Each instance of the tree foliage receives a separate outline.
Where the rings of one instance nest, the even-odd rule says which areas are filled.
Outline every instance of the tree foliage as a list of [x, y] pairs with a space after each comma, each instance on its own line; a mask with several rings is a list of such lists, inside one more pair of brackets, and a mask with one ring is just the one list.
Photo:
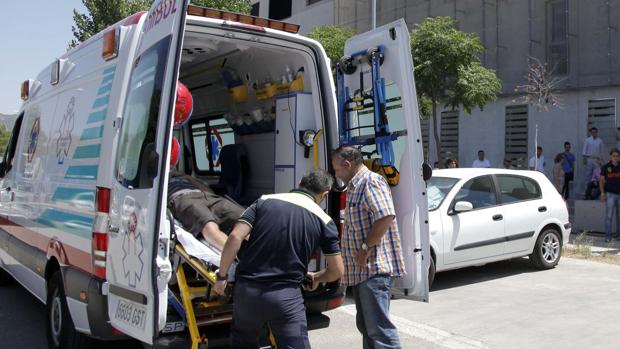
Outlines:
[[[86, 13], [79, 13], [75, 8], [73, 11], [74, 24], [72, 30], [74, 38], [69, 44], [70, 47], [74, 47], [111, 25], [139, 11], [145, 11], [149, 9], [152, 3], [152, 0], [81, 0], [87, 11]], [[249, 14], [251, 9], [251, 5], [249, 0], [192, 0], [191, 4], [247, 14]]]
[[438, 161], [442, 162], [440, 144], [438, 138], [437, 113], [437, 106], [442, 105], [455, 109], [460, 107], [469, 114], [474, 107], [482, 109], [486, 103], [493, 101], [501, 90], [501, 82], [496, 76], [494, 70], [482, 67], [479, 56], [485, 51], [477, 35], [463, 32], [457, 30], [453, 19], [449, 17], [437, 17], [428, 19], [417, 25], [411, 33], [411, 43], [415, 74], [417, 93], [421, 99], [428, 99], [432, 104], [432, 109], [435, 141]]
[[319, 42], [324, 48], [333, 65], [337, 63], [344, 54], [344, 47], [346, 40], [347, 40], [354, 35], [354, 30], [348, 27], [332, 25], [323, 25], [314, 28], [307, 36]]
[[6, 150], [6, 148], [9, 141], [11, 135], [11, 131], [7, 129], [4, 125], [0, 125], [0, 157]]

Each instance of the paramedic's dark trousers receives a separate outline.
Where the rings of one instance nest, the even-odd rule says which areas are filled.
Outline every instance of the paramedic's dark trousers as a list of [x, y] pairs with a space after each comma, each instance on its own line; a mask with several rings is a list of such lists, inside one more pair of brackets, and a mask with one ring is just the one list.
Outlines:
[[234, 287], [233, 324], [231, 334], [231, 348], [236, 349], [256, 349], [259, 345], [259, 336], [264, 333], [266, 324], [270, 327], [276, 340], [278, 349], [289, 349], [310, 348], [307, 332], [307, 323], [303, 296], [300, 286], [275, 286], [239, 280]]

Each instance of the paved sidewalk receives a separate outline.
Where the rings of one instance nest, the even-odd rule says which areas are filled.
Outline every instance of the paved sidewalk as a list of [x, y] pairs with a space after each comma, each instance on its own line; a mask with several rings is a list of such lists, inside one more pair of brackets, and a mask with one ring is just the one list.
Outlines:
[[575, 247], [578, 243], [591, 245], [591, 251], [593, 255], [599, 255], [605, 253], [609, 255], [620, 255], [620, 239], [614, 239], [610, 242], [605, 242], [605, 234], [597, 232], [589, 232], [584, 236], [582, 236], [582, 233], [573, 233], [570, 237], [570, 241], [567, 245], [570, 247]]

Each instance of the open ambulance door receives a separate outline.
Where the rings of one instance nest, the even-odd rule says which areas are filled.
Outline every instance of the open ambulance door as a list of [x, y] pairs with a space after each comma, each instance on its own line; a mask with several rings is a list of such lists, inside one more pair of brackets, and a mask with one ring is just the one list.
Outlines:
[[118, 140], [118, 148], [114, 166], [115, 179], [111, 194], [106, 271], [108, 286], [108, 314], [112, 326], [126, 334], [151, 345], [165, 324], [166, 319], [168, 283], [172, 271], [168, 257], [170, 228], [166, 221], [167, 187], [173, 112], [186, 14], [187, 0], [160, 0], [155, 2], [142, 20], [139, 44], [132, 66], [127, 95]]
[[[395, 282], [395, 287], [402, 289], [416, 300], [428, 301], [428, 272], [430, 257], [426, 188], [423, 173], [424, 156], [410, 44], [410, 37], [405, 21], [401, 19], [353, 37], [346, 42], [344, 50], [345, 57], [340, 61], [337, 76], [337, 92], [339, 112], [339, 135], [341, 144], [361, 145], [365, 157], [377, 158], [376, 164], [385, 165], [389, 163], [400, 172], [400, 179], [394, 177], [391, 188], [396, 211], [407, 275]], [[372, 50], [375, 56], [371, 59]]]

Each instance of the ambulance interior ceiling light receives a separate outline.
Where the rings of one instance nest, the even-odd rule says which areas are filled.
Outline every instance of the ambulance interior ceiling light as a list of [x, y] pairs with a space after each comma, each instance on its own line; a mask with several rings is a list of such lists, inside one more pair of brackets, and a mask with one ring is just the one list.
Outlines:
[[274, 20], [236, 13], [201, 7], [189, 4], [187, 12], [189, 15], [205, 17], [240, 23], [245, 25], [244, 28], [254, 30], [265, 30], [262, 28], [268, 28], [285, 31], [291, 33], [298, 33], [300, 26], [296, 24], [283, 22]]

